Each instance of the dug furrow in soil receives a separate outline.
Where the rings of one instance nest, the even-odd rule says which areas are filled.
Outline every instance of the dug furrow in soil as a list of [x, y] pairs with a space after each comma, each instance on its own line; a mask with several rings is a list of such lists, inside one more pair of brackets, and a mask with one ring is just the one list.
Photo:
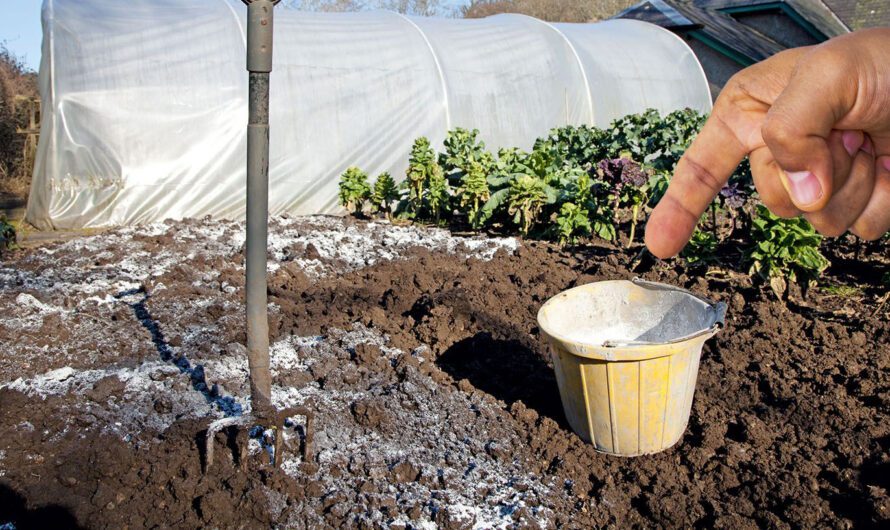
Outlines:
[[[492, 528], [689, 527], [879, 527], [890, 520], [890, 331], [886, 290], [879, 280], [888, 270], [887, 256], [869, 254], [855, 261], [842, 245], [829, 257], [850, 265], [829, 272], [821, 287], [783, 302], [739, 273], [685, 269], [681, 262], [635, 261], [639, 253], [605, 246], [569, 248], [510, 239], [458, 238], [440, 230], [324, 218], [279, 219], [271, 227], [270, 309], [272, 313], [274, 398], [278, 405], [307, 405], [316, 412], [314, 455], [307, 463], [290, 454], [279, 473], [260, 469], [263, 451], [251, 441], [251, 472], [238, 472], [224, 434], [217, 436], [217, 462], [207, 475], [201, 474], [200, 436], [210, 420], [247, 410], [240, 225], [206, 220], [153, 225], [17, 253], [0, 267], [0, 341], [0, 525], [11, 520], [19, 529], [56, 521], [93, 528], [130, 526]], [[542, 302], [560, 291], [586, 282], [637, 276], [685, 287], [730, 305], [726, 328], [705, 346], [689, 428], [680, 443], [659, 455], [619, 459], [597, 453], [568, 429], [548, 355], [534, 318]]]

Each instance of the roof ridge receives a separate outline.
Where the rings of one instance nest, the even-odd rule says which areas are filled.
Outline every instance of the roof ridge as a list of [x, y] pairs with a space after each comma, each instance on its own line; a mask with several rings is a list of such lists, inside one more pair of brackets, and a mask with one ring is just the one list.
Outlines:
[[848, 31], [852, 31], [852, 29], [841, 19], [829, 5], [822, 0], [813, 0], [824, 7], [831, 15], [831, 17], [839, 23], [843, 27]]

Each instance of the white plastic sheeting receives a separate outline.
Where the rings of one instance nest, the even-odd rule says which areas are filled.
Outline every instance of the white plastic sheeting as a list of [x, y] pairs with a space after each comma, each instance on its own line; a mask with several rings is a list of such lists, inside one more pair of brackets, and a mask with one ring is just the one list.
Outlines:
[[[529, 146], [554, 126], [588, 123], [603, 126], [616, 117], [654, 107], [665, 113], [685, 106], [707, 112], [711, 104], [706, 78], [691, 50], [676, 36], [656, 26], [632, 20], [616, 20], [592, 24], [550, 24], [522, 15], [503, 15], [477, 20], [408, 17], [392, 12], [337, 14], [306, 13], [277, 8], [271, 95], [270, 212], [300, 214], [337, 212], [337, 181], [343, 169], [354, 164], [375, 175], [385, 170], [402, 179], [413, 139], [423, 134], [440, 146], [449, 127], [479, 128], [488, 147]], [[238, 218], [244, 216], [247, 88], [245, 65], [245, 8], [241, 0], [44, 0], [43, 11], [44, 42], [39, 82], [43, 101], [42, 132], [26, 219], [41, 229], [135, 224], [171, 218], [211, 216]]]

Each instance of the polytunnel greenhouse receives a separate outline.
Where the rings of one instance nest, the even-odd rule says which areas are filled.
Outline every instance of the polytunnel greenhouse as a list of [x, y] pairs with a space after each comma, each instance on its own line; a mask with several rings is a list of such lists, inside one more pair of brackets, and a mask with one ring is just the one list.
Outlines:
[[[521, 15], [501, 15], [475, 20], [411, 17], [392, 12], [310, 13], [279, 9], [275, 22], [275, 45], [271, 92], [270, 213], [337, 213], [337, 181], [344, 168], [354, 164], [374, 175], [386, 170], [402, 178], [413, 139], [424, 134], [438, 147], [451, 127], [478, 128], [488, 147], [517, 146], [526, 148], [552, 127], [570, 124], [606, 125], [614, 118], [652, 108], [665, 112], [687, 107], [707, 112], [711, 105], [707, 81], [694, 55], [680, 38], [656, 26], [626, 19], [587, 24], [553, 24]], [[45, 0], [43, 10], [44, 41], [39, 83], [43, 102], [42, 131], [27, 215], [28, 221], [40, 228], [70, 228], [133, 224], [172, 218], [211, 216], [240, 219], [246, 210], [244, 192], [248, 78], [245, 73], [245, 12], [241, 0]]]

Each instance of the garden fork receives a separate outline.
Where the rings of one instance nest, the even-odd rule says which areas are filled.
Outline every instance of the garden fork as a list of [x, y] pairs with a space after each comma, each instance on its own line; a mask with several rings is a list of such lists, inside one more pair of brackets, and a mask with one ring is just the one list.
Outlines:
[[268, 187], [269, 181], [269, 81], [272, 68], [273, 20], [274, 7], [281, 0], [242, 0], [248, 7], [247, 30], [247, 69], [249, 73], [249, 119], [247, 135], [246, 272], [247, 349], [252, 409], [250, 414], [213, 421], [207, 430], [205, 438], [205, 473], [213, 463], [215, 435], [222, 430], [237, 429], [235, 441], [242, 470], [246, 468], [248, 437], [260, 438], [261, 446], [272, 452], [271, 462], [276, 468], [280, 465], [286, 445], [284, 430], [288, 419], [298, 415], [305, 418], [300, 452], [304, 462], [311, 458], [312, 411], [308, 406], [280, 411], [276, 410], [271, 401], [271, 380], [267, 302]]

